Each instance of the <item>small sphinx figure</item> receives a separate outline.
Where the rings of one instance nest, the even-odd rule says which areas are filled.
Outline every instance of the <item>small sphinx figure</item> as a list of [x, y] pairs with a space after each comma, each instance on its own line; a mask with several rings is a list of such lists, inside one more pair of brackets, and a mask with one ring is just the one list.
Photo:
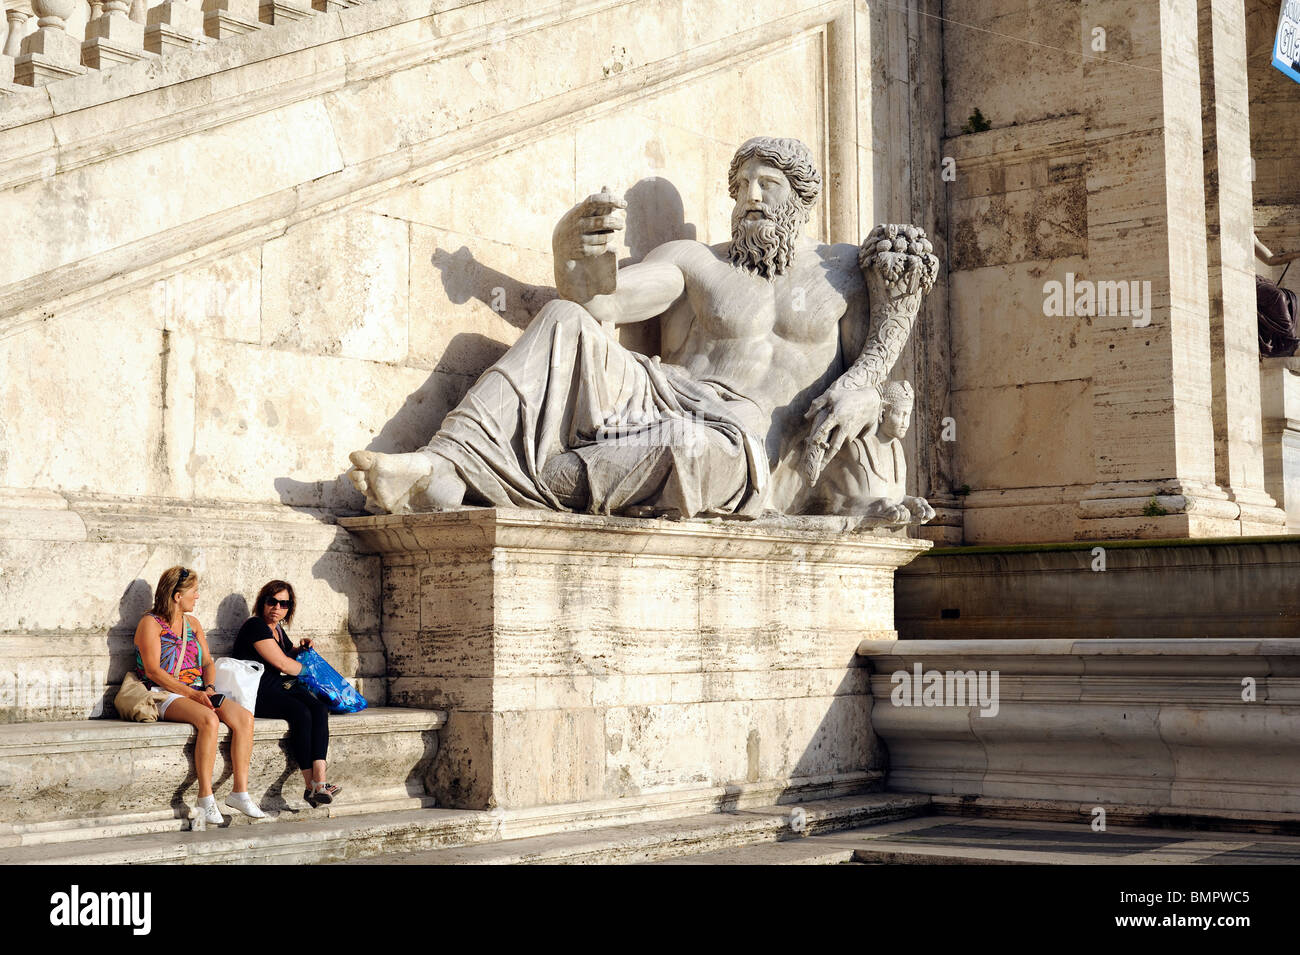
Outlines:
[[[802, 234], [823, 185], [811, 150], [799, 140], [760, 136], [738, 147], [727, 174], [733, 204], [731, 241], [711, 246], [690, 239], [662, 243], [637, 264], [616, 267], [616, 236], [625, 226], [625, 202], [606, 192], [593, 195], [562, 217], [552, 237], [558, 299], [545, 305], [510, 349], [481, 376], [424, 447], [404, 454], [354, 451], [349, 476], [372, 510], [402, 513], [475, 505], [522, 507], [629, 516], [756, 518], [766, 513], [803, 514], [824, 468], [849, 439], [874, 427], [880, 416], [881, 386], [907, 341], [925, 292], [935, 281], [939, 264], [923, 231], [911, 225], [878, 225], [861, 245], [819, 243]], [[610, 331], [614, 325], [649, 321], [658, 322], [662, 354], [650, 356], [625, 348]]]
[[880, 518], [884, 524], [901, 525], [928, 522], [936, 513], [925, 499], [906, 494], [907, 470], [902, 440], [907, 434], [914, 405], [914, 392], [908, 381], [890, 381], [881, 387], [881, 414], [878, 424], [848, 441], [838, 455], [831, 461], [818, 485], [810, 509], [822, 513]]

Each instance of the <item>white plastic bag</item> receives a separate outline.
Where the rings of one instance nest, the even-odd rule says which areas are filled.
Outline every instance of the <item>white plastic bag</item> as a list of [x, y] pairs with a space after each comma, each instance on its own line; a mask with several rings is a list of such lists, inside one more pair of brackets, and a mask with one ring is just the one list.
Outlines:
[[263, 663], [231, 658], [218, 658], [214, 665], [215, 674], [213, 683], [216, 691], [234, 700], [250, 712], [254, 712], [259, 684], [265, 668]]

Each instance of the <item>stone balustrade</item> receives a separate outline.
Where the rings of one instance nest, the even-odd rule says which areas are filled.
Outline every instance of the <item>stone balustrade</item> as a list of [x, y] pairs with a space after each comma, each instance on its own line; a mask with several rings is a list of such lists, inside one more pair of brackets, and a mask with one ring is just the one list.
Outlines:
[[361, 4], [365, 0], [27, 0], [6, 9], [0, 65], [0, 94], [13, 94], [71, 76], [195, 48], [262, 29], [302, 20], [321, 12], [330, 12]]

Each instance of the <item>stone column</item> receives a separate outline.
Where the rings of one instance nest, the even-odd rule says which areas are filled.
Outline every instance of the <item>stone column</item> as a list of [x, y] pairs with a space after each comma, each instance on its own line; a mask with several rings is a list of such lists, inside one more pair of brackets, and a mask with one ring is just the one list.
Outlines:
[[106, 0], [102, 14], [87, 25], [87, 41], [82, 44], [82, 62], [87, 66], [97, 69], [104, 69], [116, 63], [132, 62], [145, 58], [143, 27], [131, 19], [128, 0]]
[[1231, 501], [1238, 503], [1243, 534], [1280, 533], [1286, 516], [1265, 490], [1261, 424], [1259, 361], [1252, 231], [1253, 219], [1245, 15], [1241, 4], [1232, 0], [1198, 0], [1205, 189], [1208, 242], [1207, 257], [1209, 291], [1216, 479]]
[[22, 43], [26, 22], [29, 18], [29, 14], [24, 11], [16, 9], [8, 9], [6, 15], [8, 30], [3, 49], [3, 55], [14, 58], [20, 55], [22, 51]]
[[1134, 5], [1120, 0], [1084, 0], [1081, 6], [1083, 36], [1103, 27], [1110, 41], [1103, 57], [1085, 59], [1083, 68], [1087, 196], [1087, 278], [1095, 282], [1135, 283], [1140, 296], [1148, 290], [1145, 313], [1094, 315], [1089, 334], [1092, 367], [1094, 483], [1079, 503], [1076, 537], [1082, 539], [1195, 537], [1240, 534], [1239, 509], [1216, 484], [1213, 423], [1205, 187], [1200, 171], [1203, 159], [1196, 0], [1168, 0]]
[[153, 53], [158, 54], [174, 50], [191, 48], [202, 44], [206, 38], [204, 12], [200, 7], [201, 0], [167, 0], [149, 9], [147, 13], [147, 24], [144, 34], [144, 44], [146, 49]]
[[0, 59], [0, 88], [6, 87], [12, 84], [14, 80], [14, 58], [21, 53], [22, 35], [29, 15], [24, 11], [12, 9], [6, 11], [7, 25], [7, 33]]
[[1259, 362], [1265, 490], [1286, 513], [1290, 533], [1300, 533], [1300, 358], [1267, 358]]
[[262, 27], [259, 17], [259, 0], [203, 0], [204, 28], [208, 36], [217, 39], [247, 34]]
[[75, 0], [33, 0], [32, 6], [38, 18], [38, 29], [22, 41], [21, 52], [14, 61], [14, 78], [17, 83], [30, 86], [44, 85], [54, 80], [86, 72], [81, 65], [81, 45], [66, 31], [66, 20], [73, 12]]

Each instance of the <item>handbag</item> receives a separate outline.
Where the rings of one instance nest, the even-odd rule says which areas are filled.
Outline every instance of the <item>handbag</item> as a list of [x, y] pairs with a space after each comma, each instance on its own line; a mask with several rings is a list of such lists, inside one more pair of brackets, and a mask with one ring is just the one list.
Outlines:
[[168, 697], [168, 691], [150, 690], [136, 675], [134, 671], [127, 671], [114, 699], [114, 705], [121, 719], [139, 722], [155, 722], [159, 719], [158, 708], [160, 703]]
[[[170, 691], [159, 689], [149, 689], [133, 670], [128, 670], [114, 699], [114, 705], [122, 719], [139, 722], [156, 722], [159, 718], [158, 706], [170, 695]], [[182, 644], [174, 665], [171, 676], [176, 676], [183, 662], [188, 645], [189, 629], [185, 624], [185, 615], [182, 613]]]
[[213, 685], [217, 692], [224, 694], [250, 712], [255, 712], [257, 695], [265, 665], [260, 662], [226, 657], [215, 660]]
[[296, 659], [303, 666], [297, 680], [329, 707], [332, 713], [354, 713], [365, 709], [369, 705], [363, 696], [313, 649], [308, 648], [299, 652]]

